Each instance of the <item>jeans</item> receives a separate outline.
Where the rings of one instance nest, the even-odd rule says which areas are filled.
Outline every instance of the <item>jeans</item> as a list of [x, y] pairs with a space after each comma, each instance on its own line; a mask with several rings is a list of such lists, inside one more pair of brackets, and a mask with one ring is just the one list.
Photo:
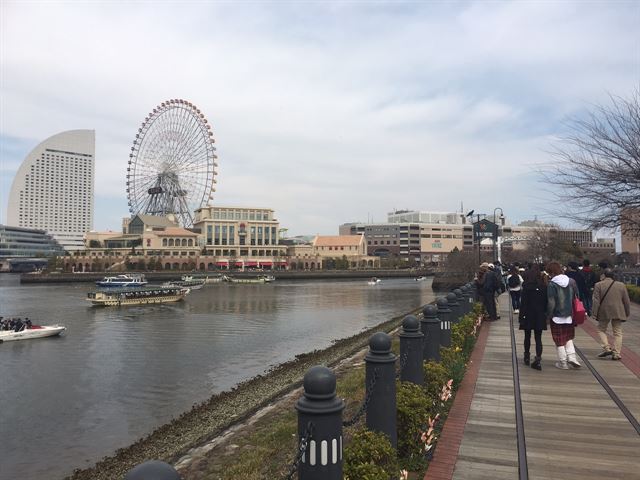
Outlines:
[[[543, 349], [541, 336], [542, 334], [542, 330], [534, 330], [535, 341], [536, 355], [537, 357], [541, 357]], [[529, 354], [530, 350], [531, 340], [531, 334], [532, 330], [524, 330], [524, 349], [525, 355]]]
[[518, 310], [520, 309], [521, 301], [521, 292], [520, 290], [516, 291], [510, 291], [512, 290], [509, 291], [511, 298], [512, 306], [513, 310]]
[[592, 292], [588, 292], [587, 294], [583, 296], [582, 300], [586, 311], [589, 316], [591, 316], [592, 310]]

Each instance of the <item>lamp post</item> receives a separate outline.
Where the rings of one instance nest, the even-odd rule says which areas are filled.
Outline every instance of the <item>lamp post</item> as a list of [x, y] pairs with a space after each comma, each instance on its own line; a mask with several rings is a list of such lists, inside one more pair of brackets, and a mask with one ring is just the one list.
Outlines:
[[504, 222], [505, 218], [503, 211], [501, 207], [497, 207], [494, 209], [493, 216], [493, 222], [496, 226], [496, 237], [494, 238], [493, 249], [493, 255], [494, 263], [496, 260], [500, 260], [499, 255], [496, 255], [496, 246], [498, 245], [499, 241], [499, 230], [496, 223], [496, 212], [499, 210], [501, 213], [499, 218], [501, 221], [501, 226], [504, 226]]
[[[478, 264], [482, 263], [481, 262], [481, 238], [478, 234], [477, 236], [475, 229], [473, 231], [474, 237], [474, 241], [477, 241], [478, 245]], [[483, 216], [486, 218], [486, 214], [482, 213], [475, 213], [477, 219], [476, 223], [480, 223], [480, 217]], [[474, 214], [474, 210], [472, 209], [471, 211], [466, 214], [466, 217], [472, 218]]]

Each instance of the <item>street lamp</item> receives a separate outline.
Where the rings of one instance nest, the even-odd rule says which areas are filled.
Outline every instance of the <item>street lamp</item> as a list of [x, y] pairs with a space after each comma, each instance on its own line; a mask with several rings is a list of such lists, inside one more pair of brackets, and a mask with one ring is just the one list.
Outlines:
[[499, 255], [496, 255], [496, 246], [498, 245], [499, 241], [499, 230], [496, 223], [496, 212], [499, 210], [501, 213], [499, 218], [501, 222], [501, 226], [504, 226], [504, 222], [505, 218], [503, 211], [501, 207], [497, 207], [494, 209], [493, 216], [493, 222], [495, 226], [496, 224], [496, 237], [494, 240], [493, 250], [493, 254], [494, 262], [497, 260], [500, 260]]
[[[481, 262], [481, 238], [478, 234], [477, 236], [474, 228], [473, 232], [474, 236], [474, 241], [478, 240], [477, 241], [478, 245], [478, 264], [482, 263]], [[477, 218], [477, 222], [475, 223], [480, 223], [480, 217], [482, 216], [486, 217], [486, 214], [482, 213], [475, 213], [475, 214]], [[473, 221], [474, 210], [473, 209], [467, 213], [466, 216], [467, 217], [471, 218], [471, 221]]]

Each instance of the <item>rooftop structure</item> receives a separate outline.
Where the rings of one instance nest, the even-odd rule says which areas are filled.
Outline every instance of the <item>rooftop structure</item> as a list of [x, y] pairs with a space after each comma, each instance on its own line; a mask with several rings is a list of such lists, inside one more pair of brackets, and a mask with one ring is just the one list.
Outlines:
[[44, 230], [50, 234], [67, 250], [83, 249], [83, 235], [93, 228], [94, 186], [95, 132], [91, 130], [73, 130], [60, 133], [50, 137], [39, 144], [28, 154], [17, 171], [10, 191], [7, 214], [7, 224], [11, 226]]

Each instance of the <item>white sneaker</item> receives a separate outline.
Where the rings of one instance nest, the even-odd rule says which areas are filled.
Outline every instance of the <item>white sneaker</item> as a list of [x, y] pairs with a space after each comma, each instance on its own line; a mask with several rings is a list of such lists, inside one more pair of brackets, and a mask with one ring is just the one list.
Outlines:
[[555, 363], [555, 367], [559, 369], [565, 370], [569, 370], [569, 365], [568, 367], [567, 361], [559, 361]]
[[577, 369], [581, 368], [581, 364], [576, 360], [578, 359], [572, 358], [570, 357], [568, 360], [568, 364], [572, 367]]
[[519, 313], [519, 309], [514, 309], [514, 313], [518, 314]]

